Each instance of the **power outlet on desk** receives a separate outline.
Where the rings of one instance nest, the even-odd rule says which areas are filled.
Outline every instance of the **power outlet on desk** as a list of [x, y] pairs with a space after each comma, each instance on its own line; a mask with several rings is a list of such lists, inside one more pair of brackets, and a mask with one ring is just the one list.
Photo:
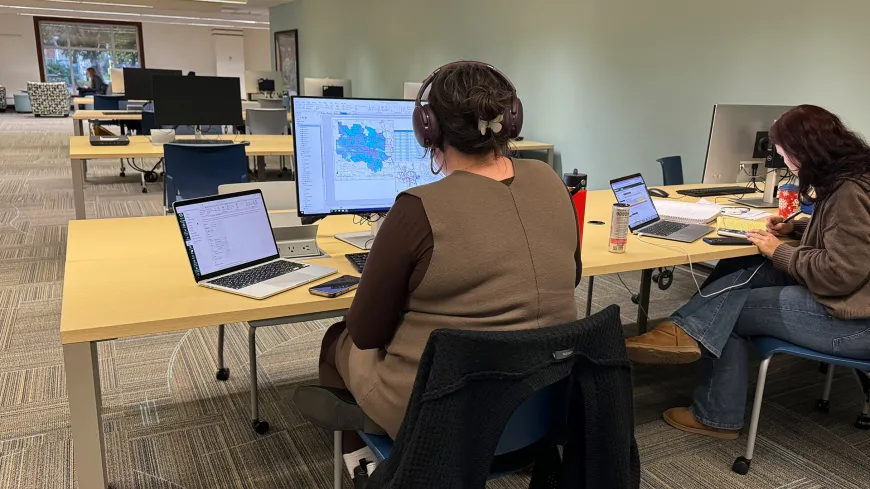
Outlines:
[[282, 258], [297, 258], [319, 256], [320, 252], [315, 240], [297, 240], [293, 241], [288, 241], [278, 242], [279, 253]]

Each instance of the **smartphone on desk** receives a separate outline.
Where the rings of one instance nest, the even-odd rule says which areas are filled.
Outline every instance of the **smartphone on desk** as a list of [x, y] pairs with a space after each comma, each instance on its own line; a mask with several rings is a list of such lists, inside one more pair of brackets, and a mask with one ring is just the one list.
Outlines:
[[334, 298], [340, 296], [356, 289], [360, 281], [359, 277], [345, 275], [308, 289], [311, 294], [330, 298]]

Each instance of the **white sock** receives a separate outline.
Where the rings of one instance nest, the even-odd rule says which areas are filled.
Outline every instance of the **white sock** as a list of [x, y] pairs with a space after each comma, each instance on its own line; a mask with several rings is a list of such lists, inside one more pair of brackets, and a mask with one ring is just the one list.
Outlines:
[[365, 459], [369, 463], [377, 464], [377, 460], [374, 454], [370, 448], [367, 446], [348, 454], [344, 454], [343, 457], [349, 475], [353, 478], [354, 474], [354, 471], [359, 465], [360, 460]]

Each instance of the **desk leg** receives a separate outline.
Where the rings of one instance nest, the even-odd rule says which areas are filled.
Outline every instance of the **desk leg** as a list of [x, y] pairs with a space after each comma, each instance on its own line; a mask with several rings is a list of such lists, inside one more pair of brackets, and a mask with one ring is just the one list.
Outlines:
[[268, 422], [259, 420], [258, 384], [257, 371], [256, 338], [256, 331], [257, 327], [253, 325], [249, 325], [249, 353], [250, 375], [250, 394], [251, 424], [257, 434], [266, 434], [269, 430], [269, 426]]
[[547, 162], [555, 171], [554, 163], [555, 165], [555, 150], [556, 149], [552, 148], [547, 151]]
[[64, 362], [74, 450], [75, 471], [79, 488], [108, 488], [108, 480], [105, 459], [103, 431], [101, 420], [101, 394], [97, 346], [97, 342], [68, 344], [63, 346]]
[[71, 165], [74, 203], [76, 219], [86, 219], [85, 198], [84, 193], [85, 161], [78, 159], [70, 159]]
[[652, 280], [653, 269], [644, 269], [642, 273], [640, 284], [639, 297], [639, 302], [637, 316], [637, 321], [640, 335], [647, 332], [648, 315]]
[[588, 317], [591, 315], [594, 285], [594, 277], [590, 276], [588, 282], [587, 296], [585, 316]]
[[265, 156], [257, 156], [256, 159], [257, 171], [257, 175], [258, 181], [264, 182], [266, 178], [266, 163]]
[[83, 127], [83, 120], [79, 119], [80, 120], [73, 120], [74, 131], [74, 135], [77, 136], [82, 136], [84, 131]]

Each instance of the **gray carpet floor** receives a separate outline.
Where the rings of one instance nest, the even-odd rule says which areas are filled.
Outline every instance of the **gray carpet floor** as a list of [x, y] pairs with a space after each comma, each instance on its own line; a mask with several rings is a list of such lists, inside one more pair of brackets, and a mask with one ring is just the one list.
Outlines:
[[[249, 427], [247, 408], [247, 346], [245, 325], [235, 324], [228, 331], [227, 362], [233, 374], [226, 384], [214, 380], [216, 328], [208, 328], [107, 342], [100, 345], [107, 457], [111, 479], [121, 489], [270, 488], [330, 488], [332, 437], [304, 421], [290, 402], [295, 387], [315, 380], [318, 346], [328, 320], [263, 329], [259, 334], [260, 376], [263, 418], [272, 424], [271, 433], [258, 437]], [[74, 216], [68, 159], [68, 139], [72, 125], [71, 119], [37, 119], [27, 115], [0, 112], [0, 488], [76, 488], [59, 332], [67, 222]], [[812, 409], [825, 381], [814, 363], [780, 357], [771, 365], [753, 472], [744, 478], [729, 471], [732, 460], [743, 451], [745, 440], [720, 441], [677, 432], [661, 421], [660, 412], [669, 407], [687, 405], [694, 381], [693, 367], [639, 368], [635, 370], [635, 409], [644, 488], [870, 488], [870, 434], [851, 427], [862, 401], [853, 379], [842, 372], [834, 383], [831, 413], [822, 415]], [[160, 215], [160, 185], [152, 184], [148, 194], [141, 193], [136, 172], [118, 177], [118, 161], [96, 161], [90, 163], [90, 179], [86, 191], [89, 216], [106, 217]], [[627, 335], [632, 333], [636, 311], [618, 278], [610, 276], [596, 280], [594, 310], [615, 302], [621, 306]], [[650, 316], [663, 318], [691, 296], [694, 286], [687, 270], [677, 269], [675, 285], [666, 292], [654, 290]], [[128, 297], [130, 308], [160, 308], [160, 297]], [[493, 488], [521, 488], [528, 479], [516, 476], [489, 483]], [[637, 290], [639, 274], [621, 274], [628, 288]], [[585, 307], [585, 280], [576, 293], [579, 307]]]

